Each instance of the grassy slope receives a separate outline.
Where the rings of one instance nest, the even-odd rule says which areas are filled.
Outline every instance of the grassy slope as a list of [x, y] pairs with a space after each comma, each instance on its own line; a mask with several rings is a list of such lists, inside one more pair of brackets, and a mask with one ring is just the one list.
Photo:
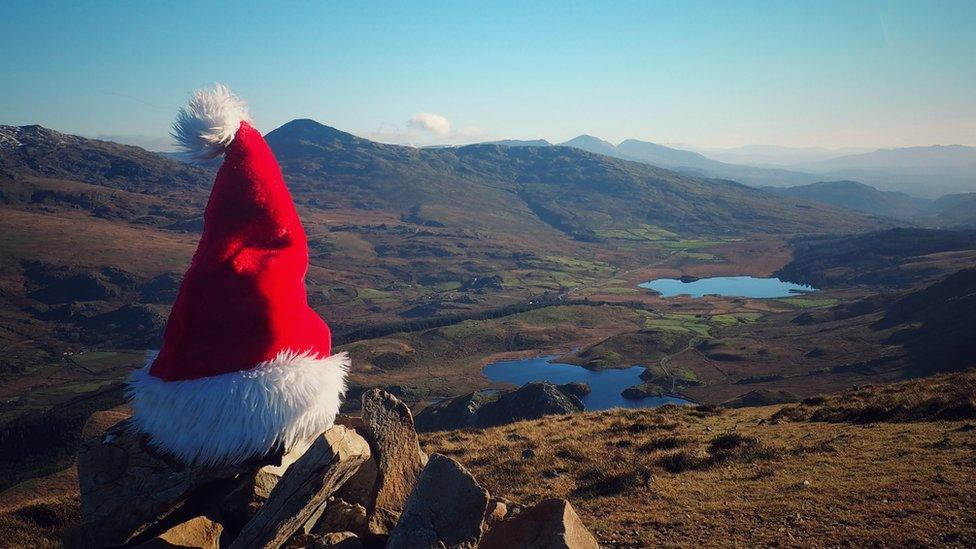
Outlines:
[[[976, 446], [976, 374], [970, 373], [901, 384], [787, 408], [791, 412], [778, 414], [782, 406], [733, 410], [703, 411], [673, 407], [583, 414], [515, 424], [482, 432], [464, 431], [426, 435], [425, 449], [450, 455], [465, 463], [493, 494], [528, 503], [554, 496], [569, 498], [601, 542], [608, 546], [712, 546], [811, 545], [821, 546], [924, 545], [973, 546], [976, 542], [976, 520], [971, 512], [976, 501], [974, 450]], [[866, 419], [865, 410], [892, 408], [891, 423], [875, 413], [868, 422], [822, 423], [784, 420], [791, 413], [803, 419], [805, 408], [833, 414], [833, 420]], [[952, 420], [924, 421], [940, 408]], [[521, 458], [527, 447], [536, 453], [532, 459]]]
[[[456, 431], [424, 435], [422, 442], [426, 451], [448, 454], [463, 462], [493, 494], [529, 504], [552, 495], [569, 498], [601, 542], [607, 547], [805, 545], [828, 546], [973, 546], [976, 541], [976, 520], [971, 512], [976, 501], [976, 459], [976, 370], [807, 400], [804, 404], [733, 410], [668, 407], [644, 410], [621, 410], [549, 418], [481, 431]], [[15, 546], [51, 546], [65, 526], [79, 519], [75, 472], [70, 469], [48, 477], [32, 480], [0, 493], [0, 539]], [[522, 458], [526, 448], [534, 451], [532, 459]]]

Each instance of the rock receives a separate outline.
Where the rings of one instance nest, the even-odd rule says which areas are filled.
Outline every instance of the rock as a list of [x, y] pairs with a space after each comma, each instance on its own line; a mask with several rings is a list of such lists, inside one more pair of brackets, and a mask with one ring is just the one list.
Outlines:
[[219, 549], [220, 545], [219, 541], [223, 528], [219, 523], [215, 522], [204, 516], [200, 516], [170, 528], [161, 534], [135, 547], [142, 549], [163, 549], [177, 547], [188, 547], [206, 549]]
[[362, 549], [363, 545], [362, 541], [354, 532], [331, 532], [323, 534], [304, 534], [298, 535], [291, 539], [285, 547], [288, 549]]
[[412, 414], [407, 406], [395, 397], [379, 389], [373, 389], [363, 394], [362, 401], [363, 421], [368, 432], [377, 467], [376, 483], [374, 489], [375, 497], [369, 510], [368, 532], [378, 535], [386, 535], [395, 526], [405, 503], [423, 468], [425, 456], [421, 452]]
[[477, 410], [486, 402], [490, 400], [490, 396], [480, 392], [474, 392], [465, 395], [440, 401], [423, 409], [416, 417], [416, 429], [420, 432], [426, 432], [461, 429], [472, 423], [472, 418]]
[[255, 515], [260, 507], [267, 499], [273, 489], [279, 481], [288, 467], [304, 454], [308, 446], [297, 447], [282, 457], [280, 464], [264, 466], [254, 472], [243, 475], [236, 482], [216, 504], [216, 509], [222, 523], [232, 531], [237, 531]]
[[523, 460], [529, 460], [534, 459], [536, 454], [535, 453], [531, 448], [527, 448], [522, 451], [521, 456]]
[[591, 390], [588, 384], [580, 382], [571, 382], [565, 384], [557, 385], [557, 389], [563, 393], [574, 397], [580, 399], [590, 394]]
[[684, 274], [678, 279], [683, 283], [691, 283], [699, 280], [699, 277], [694, 276], [692, 275]]
[[489, 493], [478, 484], [470, 473], [454, 460], [439, 454], [433, 454], [422, 472], [404, 507], [400, 520], [390, 535], [387, 547], [391, 549], [406, 549], [436, 547], [459, 548], [473, 548], [478, 546], [489, 500]]
[[486, 428], [526, 420], [536, 419], [549, 415], [576, 413], [583, 411], [583, 405], [576, 396], [566, 394], [558, 389], [554, 384], [545, 382], [527, 384], [515, 390], [486, 395], [475, 393], [440, 402], [425, 409], [418, 415], [417, 421], [418, 429], [423, 432], [464, 428]]
[[506, 503], [500, 499], [496, 498], [491, 498], [485, 512], [483, 531], [484, 530], [508, 517], [508, 507]]
[[639, 400], [650, 396], [661, 397], [664, 393], [660, 386], [653, 383], [647, 382], [628, 387], [621, 392], [621, 395], [625, 398], [633, 400]]
[[[122, 545], [139, 535], [149, 532], [157, 524], [178, 512], [189, 497], [198, 489], [219, 480], [228, 479], [251, 472], [275, 460], [274, 456], [230, 466], [206, 467], [185, 464], [174, 457], [155, 451], [150, 447], [147, 437], [133, 428], [128, 421], [122, 421], [107, 430], [103, 436], [94, 436], [82, 441], [77, 460], [81, 505], [82, 525], [74, 535], [72, 543], [85, 546], [105, 546]], [[89, 433], [98, 430], [92, 423]]]
[[369, 460], [363, 464], [354, 476], [336, 493], [336, 497], [341, 499], [348, 503], [358, 504], [368, 509], [372, 507], [375, 499], [375, 491], [378, 474], [377, 456], [378, 452], [374, 449], [376, 445], [362, 418], [343, 415], [338, 415], [335, 424], [344, 426], [355, 431], [370, 443], [372, 454]]
[[321, 536], [316, 546], [325, 549], [359, 549], [363, 546], [359, 537], [354, 532], [331, 532]]
[[517, 547], [521, 549], [598, 549], [599, 545], [594, 537], [589, 533], [568, 501], [561, 499], [548, 499], [523, 510], [517, 515], [496, 524], [486, 532], [479, 545], [479, 549], [507, 549]]
[[332, 532], [348, 531], [360, 535], [365, 535], [367, 528], [367, 509], [358, 503], [350, 503], [338, 498], [330, 498], [327, 504], [321, 509], [321, 513], [317, 513], [313, 520], [309, 521], [306, 533], [321, 534]]
[[369, 445], [361, 436], [341, 426], [334, 426], [316, 439], [305, 453], [290, 466], [271, 492], [267, 500], [254, 517], [246, 524], [230, 547], [235, 548], [278, 548], [285, 544], [310, 518], [356, 471], [370, 456]]
[[83, 442], [93, 438], [105, 435], [110, 428], [128, 419], [132, 416], [132, 411], [127, 407], [122, 406], [108, 410], [98, 411], [91, 414], [82, 429], [81, 436]]
[[275, 467], [267, 466], [261, 468], [254, 472], [242, 476], [217, 504], [217, 509], [222, 522], [233, 529], [240, 529], [246, 523], [251, 520], [268, 497], [281, 477]]

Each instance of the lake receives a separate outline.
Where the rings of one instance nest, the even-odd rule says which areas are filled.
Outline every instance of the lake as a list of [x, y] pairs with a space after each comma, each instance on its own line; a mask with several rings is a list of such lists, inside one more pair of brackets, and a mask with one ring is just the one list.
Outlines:
[[732, 276], [703, 278], [689, 282], [683, 282], [678, 279], [662, 278], [642, 283], [638, 286], [659, 292], [662, 297], [671, 297], [681, 295], [690, 295], [694, 297], [701, 297], [707, 295], [756, 298], [768, 298], [787, 297], [817, 291], [814, 287], [783, 281], [777, 278], [759, 278], [748, 276]]
[[638, 400], [624, 399], [620, 393], [626, 388], [642, 383], [639, 376], [645, 370], [641, 365], [623, 369], [610, 369], [599, 371], [592, 371], [577, 365], [551, 362], [555, 355], [524, 359], [503, 361], [492, 363], [484, 368], [484, 373], [491, 381], [511, 383], [520, 386], [530, 382], [539, 382], [546, 381], [556, 384], [562, 384], [572, 382], [581, 382], [590, 385], [591, 393], [580, 400], [588, 411], [616, 408], [640, 408], [660, 406], [666, 404], [693, 404], [690, 401], [676, 397], [649, 397]]

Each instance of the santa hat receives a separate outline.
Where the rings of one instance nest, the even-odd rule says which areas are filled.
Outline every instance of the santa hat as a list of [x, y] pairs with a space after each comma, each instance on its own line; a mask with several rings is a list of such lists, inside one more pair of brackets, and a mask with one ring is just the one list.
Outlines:
[[224, 155], [205, 210], [203, 233], [166, 325], [161, 352], [129, 379], [128, 396], [134, 409], [133, 425], [148, 435], [151, 444], [188, 462], [203, 464], [234, 463], [275, 450], [287, 450], [303, 444], [332, 425], [345, 390], [345, 375], [350, 363], [345, 353], [332, 355], [329, 326], [308, 306], [304, 279], [308, 265], [307, 238], [275, 158], [261, 134], [250, 123], [245, 103], [219, 84], [212, 90], [198, 90], [175, 121], [173, 136], [181, 146], [200, 159]]

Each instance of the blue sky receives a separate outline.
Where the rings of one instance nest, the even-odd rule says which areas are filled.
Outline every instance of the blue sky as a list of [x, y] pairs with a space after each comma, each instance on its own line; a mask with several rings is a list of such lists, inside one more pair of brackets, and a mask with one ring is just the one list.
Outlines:
[[275, 2], [51, 2], [6, 0], [0, 24], [0, 124], [37, 123], [66, 132], [107, 137], [162, 150], [168, 148], [167, 127], [192, 90], [219, 80], [248, 100], [257, 125], [266, 132], [293, 118], [308, 117], [359, 135], [390, 142], [468, 142], [504, 137], [564, 140], [585, 132], [614, 141], [630, 138], [717, 148], [764, 142], [788, 146], [865, 147], [976, 143], [976, 2], [775, 1], [575, 2]]

